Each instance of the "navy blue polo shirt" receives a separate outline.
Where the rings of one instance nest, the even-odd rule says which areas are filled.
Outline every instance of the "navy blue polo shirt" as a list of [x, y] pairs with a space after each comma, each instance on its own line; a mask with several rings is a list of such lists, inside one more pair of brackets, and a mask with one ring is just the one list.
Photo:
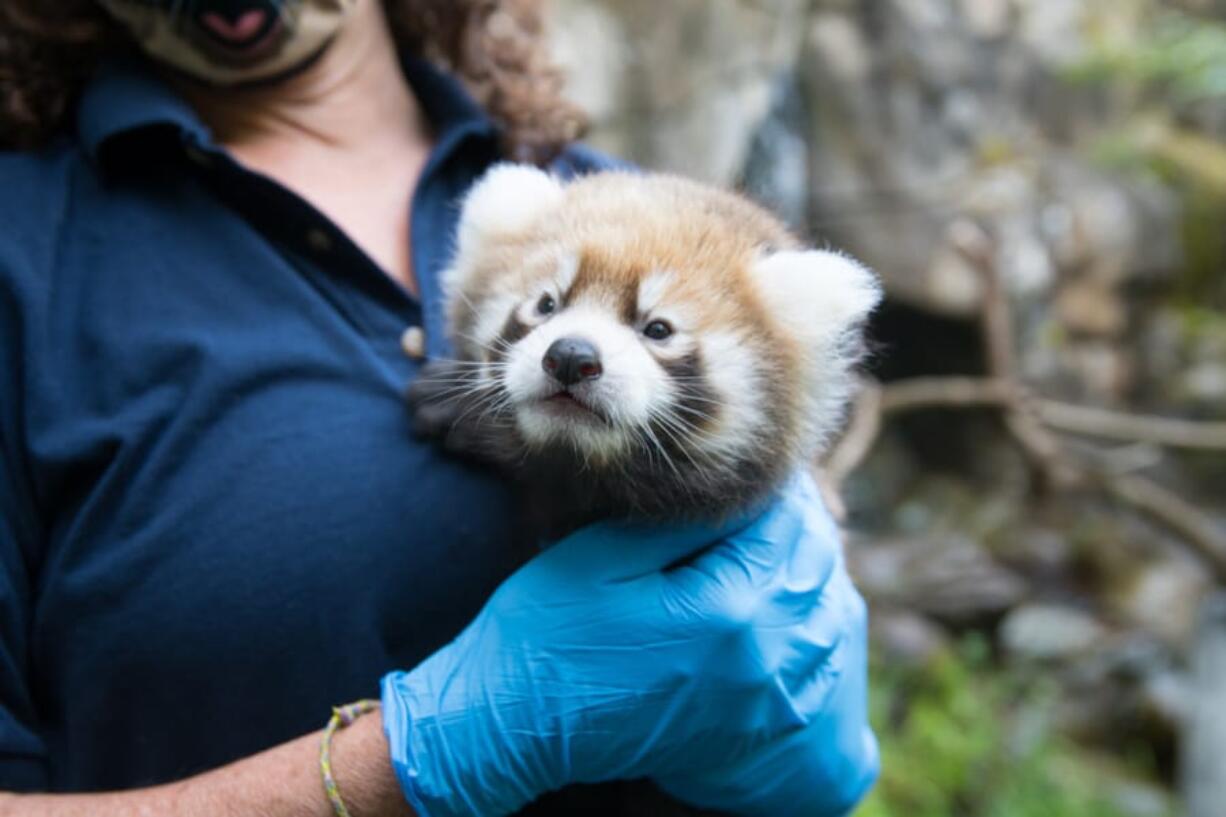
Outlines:
[[[220, 149], [188, 106], [137, 64], [107, 66], [86, 89], [72, 133], [37, 154], [0, 155], [0, 790], [112, 790], [168, 781], [231, 761], [322, 726], [331, 705], [376, 694], [379, 677], [390, 669], [412, 667], [455, 635], [514, 566], [509, 495], [496, 479], [412, 439], [401, 396], [417, 367], [397, 345], [404, 327], [422, 325], [431, 354], [447, 351], [437, 275], [449, 256], [461, 194], [499, 156], [497, 128], [450, 77], [412, 59], [405, 71], [434, 128], [435, 145], [414, 194], [409, 226], [420, 299], [405, 292], [319, 211], [269, 178], [246, 171]], [[561, 155], [553, 169], [566, 175], [605, 165], [607, 160], [577, 146]]]

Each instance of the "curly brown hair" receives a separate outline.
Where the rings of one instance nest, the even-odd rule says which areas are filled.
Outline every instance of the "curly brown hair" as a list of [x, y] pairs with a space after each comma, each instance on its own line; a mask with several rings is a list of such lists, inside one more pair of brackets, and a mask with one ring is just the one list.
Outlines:
[[[541, 0], [382, 0], [399, 45], [454, 72], [505, 131], [505, 154], [519, 161], [543, 163], [580, 135], [586, 124], [582, 113], [562, 97], [563, 78], [547, 55]], [[135, 48], [124, 32], [103, 12], [95, 0], [0, 0], [0, 148], [32, 148], [47, 143], [65, 128], [77, 96], [102, 58]]]

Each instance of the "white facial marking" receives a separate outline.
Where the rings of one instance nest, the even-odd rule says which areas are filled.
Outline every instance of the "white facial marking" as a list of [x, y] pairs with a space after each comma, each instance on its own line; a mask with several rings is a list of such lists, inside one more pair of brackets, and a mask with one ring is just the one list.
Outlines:
[[[622, 324], [612, 310], [593, 304], [583, 304], [566, 309], [533, 330], [512, 348], [505, 363], [504, 384], [515, 408], [520, 429], [528, 443], [543, 444], [563, 436], [568, 437], [594, 455], [613, 455], [632, 444], [639, 429], [649, 422], [652, 411], [660, 410], [669, 392], [668, 377], [645, 349], [635, 330]], [[593, 344], [599, 352], [603, 371], [600, 377], [571, 386], [569, 390], [577, 400], [593, 409], [594, 417], [559, 422], [558, 415], [541, 402], [562, 389], [542, 368], [542, 359], [553, 341], [566, 337], [581, 337]]]
[[[548, 317], [537, 314], [536, 309], [541, 295], [551, 294], [560, 307], [562, 294], [569, 288], [577, 269], [577, 261], [572, 253], [550, 253], [547, 257], [539, 254], [525, 260], [524, 265], [529, 268], [538, 265], [552, 267], [552, 277], [542, 277], [535, 297], [524, 301], [524, 294], [514, 281], [508, 280], [500, 291], [487, 295], [481, 302], [470, 336], [461, 340], [471, 345], [470, 349], [494, 349], [498, 344], [508, 317], [513, 311], [518, 320], [528, 326], [536, 326]], [[463, 298], [462, 291], [448, 297]]]
[[641, 282], [638, 292], [637, 308], [640, 320], [639, 330], [654, 320], [662, 320], [670, 326], [672, 334], [664, 340], [647, 340], [654, 354], [661, 359], [670, 360], [679, 359], [694, 350], [694, 341], [690, 329], [696, 325], [696, 317], [681, 303], [667, 299], [668, 291], [675, 281], [674, 273], [667, 271], [659, 271], [649, 275]]
[[698, 340], [708, 386], [718, 404], [718, 411], [711, 411], [712, 407], [701, 407], [716, 418], [708, 432], [697, 439], [700, 449], [713, 456], [731, 456], [742, 453], [746, 447], [757, 445], [757, 439], [750, 431], [764, 428], [766, 424], [762, 402], [761, 361], [752, 343], [738, 331], [719, 331], [706, 334]]
[[647, 315], [660, 306], [667, 291], [674, 281], [673, 273], [666, 271], [657, 271], [646, 276], [640, 284], [638, 292], [637, 307], [640, 315]]
[[573, 252], [560, 252], [556, 259], [556, 267], [552, 281], [556, 292], [560, 298], [562, 294], [569, 290], [578, 271], [579, 259]]

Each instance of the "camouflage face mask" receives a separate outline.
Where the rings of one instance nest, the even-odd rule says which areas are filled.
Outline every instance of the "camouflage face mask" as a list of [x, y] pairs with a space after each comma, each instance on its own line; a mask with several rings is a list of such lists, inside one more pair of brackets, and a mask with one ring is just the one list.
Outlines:
[[145, 52], [157, 61], [212, 85], [230, 86], [274, 79], [299, 69], [323, 51], [342, 26], [357, 0], [98, 0], [101, 5], [130, 32]]

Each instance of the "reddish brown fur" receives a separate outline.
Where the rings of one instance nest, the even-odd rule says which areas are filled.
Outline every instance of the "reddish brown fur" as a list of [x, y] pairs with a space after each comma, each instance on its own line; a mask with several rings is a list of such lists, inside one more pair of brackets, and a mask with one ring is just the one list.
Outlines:
[[637, 291], [640, 283], [649, 274], [667, 269], [672, 275], [665, 300], [686, 304], [696, 320], [692, 331], [699, 335], [720, 330], [737, 329], [751, 339], [766, 376], [764, 381], [775, 386], [768, 406], [779, 446], [786, 447], [796, 439], [801, 396], [779, 385], [794, 382], [803, 354], [791, 332], [786, 331], [765, 307], [752, 280], [752, 264], [767, 251], [796, 248], [800, 244], [780, 222], [763, 209], [733, 194], [673, 176], [602, 172], [567, 184], [561, 204], [537, 220], [530, 228], [488, 247], [465, 278], [464, 297], [452, 300], [452, 324], [459, 336], [471, 335], [477, 315], [473, 305], [485, 304], [495, 292], [531, 293], [537, 281], [546, 280], [557, 265], [557, 255], [542, 254], [542, 247], [578, 250], [579, 266], [572, 288], [572, 297], [602, 295], [618, 305]]

